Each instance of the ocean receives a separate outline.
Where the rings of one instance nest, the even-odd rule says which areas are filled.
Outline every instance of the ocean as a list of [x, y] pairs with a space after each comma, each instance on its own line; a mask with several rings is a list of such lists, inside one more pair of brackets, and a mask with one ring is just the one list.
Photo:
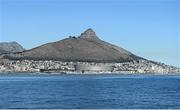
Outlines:
[[154, 109], [171, 109], [175, 108], [180, 109], [180, 76], [176, 75], [154, 75], [150, 74], [146, 75], [51, 75], [45, 74], [41, 75], [27, 74], [18, 73], [20, 74], [0, 74], [0, 109], [9, 108], [15, 108], [19, 109], [21, 108], [25, 108], [54, 109], [59, 109], [57, 108], [66, 109], [117, 109], [132, 109], [130, 108], [139, 109], [147, 109], [145, 108]]

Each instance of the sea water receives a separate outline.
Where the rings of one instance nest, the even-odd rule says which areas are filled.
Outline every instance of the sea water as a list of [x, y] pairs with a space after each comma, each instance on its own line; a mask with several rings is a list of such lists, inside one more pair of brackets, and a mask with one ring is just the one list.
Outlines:
[[180, 76], [176, 75], [121, 75], [46, 75], [42, 75], [24, 74], [20, 73], [18, 74], [8, 74], [0, 75], [0, 108], [43, 108], [47, 109], [50, 108], [54, 109], [59, 108], [74, 108], [78, 109], [82, 108], [86, 109], [103, 108], [101, 109], [119, 108], [123, 109], [135, 108], [139, 109], [154, 108], [158, 109], [159, 108], [180, 108]]

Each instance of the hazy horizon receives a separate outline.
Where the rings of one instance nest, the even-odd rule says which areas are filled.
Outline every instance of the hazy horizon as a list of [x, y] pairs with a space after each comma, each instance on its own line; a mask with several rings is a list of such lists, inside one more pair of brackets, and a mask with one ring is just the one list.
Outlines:
[[177, 0], [133, 0], [118, 0], [104, 0], [106, 1], [99, 0], [95, 1], [95, 0], [90, 1], [90, 0], [85, 1], [79, 0], [66, 0], [68, 1], [60, 0], [39, 0], [35, 1], [35, 0], [30, 1], [30, 0], [25, 1], [21, 0], [0, 0], [0, 42], [5, 42], [16, 41], [21, 44], [24, 48], [28, 49], [36, 47], [46, 43], [61, 40], [70, 36], [78, 36], [87, 29], [92, 28], [96, 33], [99, 38], [106, 41], [121, 47], [139, 56], [143, 57], [147, 59], [156, 61], [175, 66], [180, 67], [180, 35], [180, 31], [179, 27], [180, 23], [180, 2]]

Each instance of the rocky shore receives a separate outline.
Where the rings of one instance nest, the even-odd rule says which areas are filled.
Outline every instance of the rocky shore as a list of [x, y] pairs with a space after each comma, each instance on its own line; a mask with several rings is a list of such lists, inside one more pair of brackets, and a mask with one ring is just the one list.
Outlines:
[[161, 74], [176, 73], [180, 73], [180, 69], [172, 66], [170, 66], [160, 63], [144, 60], [134, 61], [130, 62], [118, 63], [105, 63], [85, 62], [67, 62], [48, 60], [44, 61], [24, 60], [17, 60], [1, 59], [0, 62], [0, 73], [17, 73], [21, 72], [30, 73], [39, 73], [43, 72], [48, 73], [70, 74], [92, 74], [112, 73], [117, 74], [140, 73], [154, 73]]

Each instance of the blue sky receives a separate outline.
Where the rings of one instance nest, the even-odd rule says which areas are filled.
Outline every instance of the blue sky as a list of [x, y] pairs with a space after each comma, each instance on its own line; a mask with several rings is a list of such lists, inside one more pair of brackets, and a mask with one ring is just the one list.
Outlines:
[[71, 35], [77, 36], [81, 33], [88, 28], [92, 28], [100, 38], [111, 43], [115, 44], [128, 50], [135, 54], [151, 60], [153, 60], [173, 65], [180, 67], [180, 2], [177, 0], [0, 0], [0, 42], [17, 41], [27, 49], [29, 49], [43, 44], [49, 42], [57, 41], [65, 38]]

